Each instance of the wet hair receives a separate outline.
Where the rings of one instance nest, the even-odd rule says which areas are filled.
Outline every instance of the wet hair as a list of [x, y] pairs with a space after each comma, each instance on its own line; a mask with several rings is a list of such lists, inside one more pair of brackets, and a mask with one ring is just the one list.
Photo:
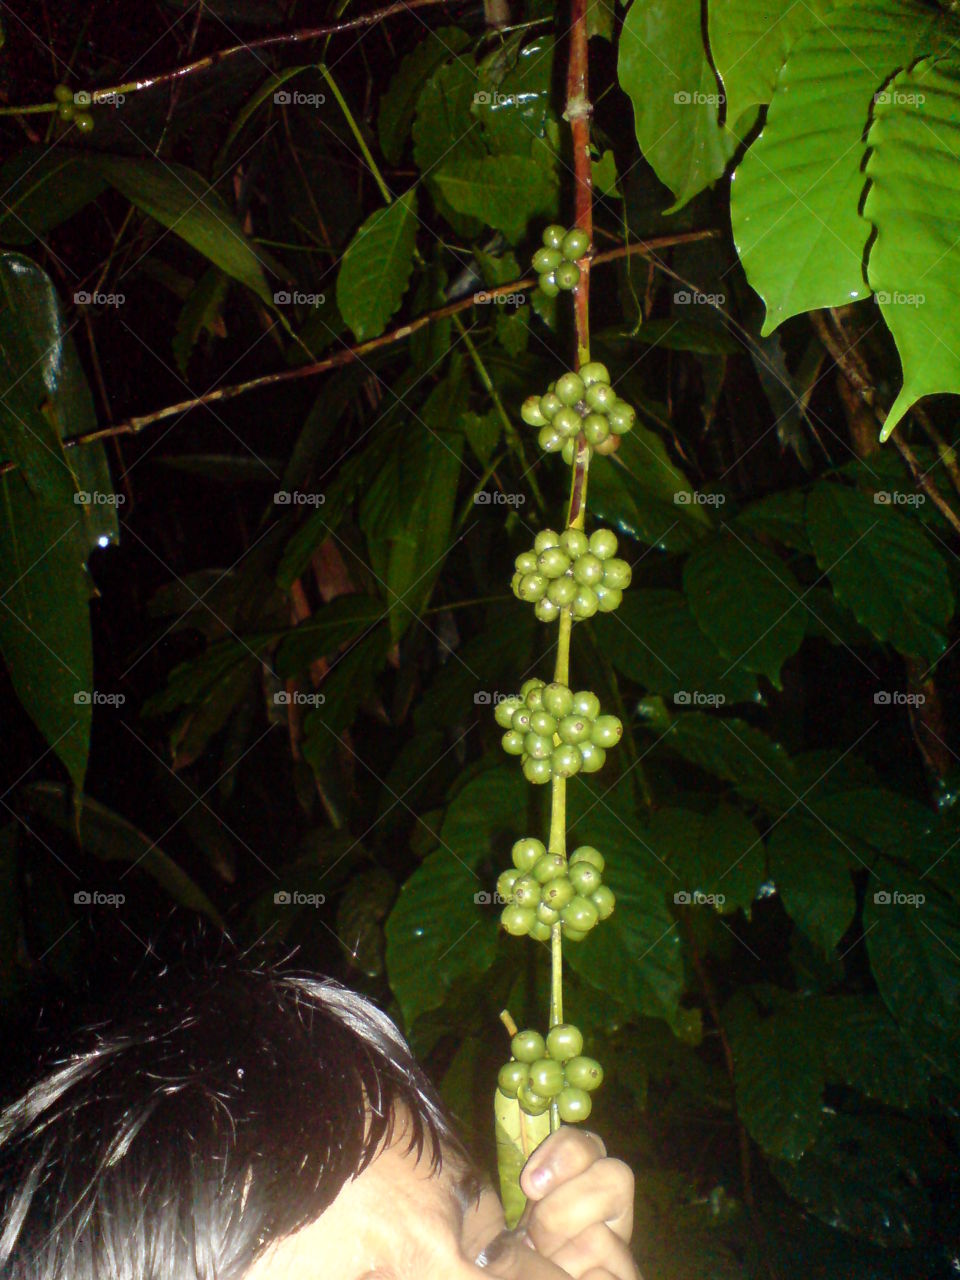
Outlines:
[[240, 1280], [266, 1247], [318, 1219], [349, 1179], [359, 1174], [397, 1133], [399, 1107], [408, 1121], [409, 1151], [428, 1148], [432, 1173], [447, 1155], [468, 1166], [469, 1159], [447, 1111], [394, 1025], [375, 1005], [335, 981], [232, 960], [209, 963], [201, 975], [165, 969], [129, 1019], [86, 1027], [69, 1055], [61, 1052], [25, 1093], [0, 1113], [0, 1275], [13, 1280]]

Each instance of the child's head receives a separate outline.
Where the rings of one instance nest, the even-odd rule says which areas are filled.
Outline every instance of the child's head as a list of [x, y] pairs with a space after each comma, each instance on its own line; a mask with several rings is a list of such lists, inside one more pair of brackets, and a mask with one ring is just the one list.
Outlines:
[[446, 1152], [467, 1166], [466, 1154], [434, 1090], [389, 1019], [368, 1001], [336, 983], [232, 962], [207, 968], [199, 979], [165, 972], [138, 1005], [135, 1016], [107, 1029], [92, 1027], [25, 1094], [0, 1113], [0, 1275], [16, 1280], [241, 1280], [266, 1247], [320, 1218], [347, 1181], [363, 1170], [390, 1139], [398, 1113], [403, 1116], [409, 1146], [437, 1166]]

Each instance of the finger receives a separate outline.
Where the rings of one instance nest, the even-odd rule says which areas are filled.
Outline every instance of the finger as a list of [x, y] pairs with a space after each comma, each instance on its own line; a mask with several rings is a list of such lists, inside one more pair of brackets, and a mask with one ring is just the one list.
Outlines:
[[607, 1280], [638, 1280], [637, 1268], [629, 1247], [604, 1225], [596, 1224], [576, 1238], [568, 1241], [550, 1260], [576, 1280], [584, 1280], [596, 1274]]
[[604, 1158], [596, 1161], [583, 1173], [557, 1185], [532, 1207], [526, 1228], [537, 1249], [550, 1258], [567, 1242], [573, 1240], [594, 1225], [605, 1224], [621, 1240], [628, 1243], [633, 1232], [634, 1176], [629, 1167], [620, 1160]]
[[520, 1178], [521, 1188], [530, 1200], [539, 1200], [554, 1187], [582, 1173], [598, 1160], [606, 1156], [606, 1148], [599, 1136], [589, 1131], [579, 1130], [569, 1126], [563, 1126], [544, 1140], [526, 1163]]

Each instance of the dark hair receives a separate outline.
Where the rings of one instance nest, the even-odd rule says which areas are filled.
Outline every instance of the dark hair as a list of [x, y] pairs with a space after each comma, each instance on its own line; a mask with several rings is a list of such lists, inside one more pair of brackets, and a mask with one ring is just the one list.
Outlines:
[[15, 1280], [239, 1280], [268, 1245], [315, 1220], [393, 1135], [399, 1105], [410, 1115], [409, 1148], [421, 1156], [428, 1139], [432, 1172], [442, 1163], [444, 1151], [467, 1164], [469, 1159], [440, 1100], [391, 1020], [371, 1003], [333, 980], [230, 960], [208, 965], [200, 976], [166, 968], [130, 1020], [84, 1028], [82, 1050], [58, 1058], [37, 1082], [0, 1114], [0, 1272]]

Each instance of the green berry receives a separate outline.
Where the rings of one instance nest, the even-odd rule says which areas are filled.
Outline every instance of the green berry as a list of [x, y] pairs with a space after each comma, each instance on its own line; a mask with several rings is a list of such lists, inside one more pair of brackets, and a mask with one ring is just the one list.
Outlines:
[[511, 1040], [511, 1052], [513, 1057], [521, 1063], [530, 1064], [544, 1057], [546, 1052], [546, 1046], [544, 1038], [537, 1030], [527, 1029], [516, 1033]]
[[550, 601], [559, 607], [565, 607], [571, 604], [577, 592], [577, 585], [570, 576], [566, 575], [550, 582], [546, 591]]
[[545, 247], [556, 249], [560, 249], [567, 234], [567, 229], [557, 224], [550, 224], [544, 230], [542, 234], [542, 242]]
[[524, 734], [515, 729], [510, 729], [502, 736], [501, 743], [503, 750], [508, 754], [516, 756], [522, 755], [524, 750]]
[[564, 923], [562, 926], [562, 935], [565, 940], [572, 942], [579, 942], [587, 937], [587, 931], [579, 930], [573, 928]]
[[616, 452], [620, 446], [620, 438], [610, 433], [606, 438], [595, 446], [596, 453], [600, 456], [608, 456]]
[[511, 1061], [502, 1066], [498, 1075], [498, 1086], [503, 1094], [511, 1098], [516, 1097], [519, 1090], [528, 1080], [530, 1069], [528, 1064], [517, 1061]]
[[520, 689], [520, 695], [527, 709], [532, 711], [540, 709], [544, 681], [536, 677], [531, 677], [524, 681]]
[[546, 1037], [546, 1050], [550, 1058], [563, 1063], [581, 1054], [583, 1047], [583, 1036], [577, 1027], [572, 1024], [561, 1023], [551, 1028]]
[[505, 906], [500, 916], [501, 924], [505, 931], [512, 936], [519, 937], [525, 936], [529, 933], [529, 929], [536, 919], [535, 911], [529, 907], [522, 907], [515, 904]]
[[567, 528], [560, 536], [560, 546], [573, 561], [577, 560], [588, 552], [589, 545], [587, 536], [581, 529]]
[[622, 590], [628, 587], [632, 579], [632, 569], [628, 561], [614, 557], [603, 562], [602, 575], [603, 584], [608, 587]]
[[518, 1092], [518, 1099], [521, 1108], [527, 1115], [542, 1115], [549, 1108], [550, 1100], [541, 1096], [530, 1089], [528, 1085], [524, 1085]]
[[547, 853], [539, 859], [532, 869], [532, 874], [539, 884], [543, 885], [555, 878], [566, 873], [567, 862], [564, 856], [557, 853]]
[[533, 427], [542, 427], [546, 425], [547, 419], [540, 409], [540, 397], [532, 394], [524, 400], [521, 406], [521, 416], [524, 422]]
[[541, 884], [529, 873], [525, 873], [517, 878], [513, 886], [512, 896], [516, 905], [535, 909], [541, 899]]
[[584, 845], [576, 848], [570, 856], [570, 866], [586, 863], [602, 874], [605, 868], [605, 860], [602, 854], [592, 846]]
[[557, 412], [565, 406], [554, 391], [548, 391], [539, 399], [539, 408], [545, 419], [552, 419]]
[[615, 896], [612, 890], [606, 885], [601, 885], [588, 896], [598, 912], [598, 918], [602, 921], [608, 919], [615, 907]]
[[536, 918], [529, 928], [529, 936], [535, 941], [542, 942], [546, 942], [551, 939], [552, 933], [550, 925], [544, 923]]
[[89, 112], [83, 111], [79, 111], [75, 114], [73, 122], [78, 131], [82, 133], [87, 133], [93, 130], [94, 126], [94, 118]]
[[590, 738], [591, 730], [591, 722], [584, 717], [575, 713], [561, 718], [558, 724], [558, 732], [563, 742], [577, 745]]
[[591, 733], [591, 741], [596, 745], [605, 749], [615, 746], [621, 739], [623, 730], [622, 723], [617, 716], [610, 715], [604, 715], [597, 718], [594, 722]]
[[517, 593], [520, 599], [534, 604], [546, 594], [548, 584], [546, 576], [540, 573], [527, 573], [522, 576], [519, 583]]
[[554, 271], [563, 261], [562, 251], [544, 246], [535, 252], [532, 259], [532, 268], [539, 274], [546, 274]]
[[554, 277], [558, 288], [565, 290], [573, 290], [580, 281], [580, 270], [575, 262], [563, 261], [555, 268]]
[[[600, 705], [598, 697], [593, 693], [587, 690], [574, 692], [574, 701], [573, 708], [574, 712], [590, 720], [596, 719], [600, 712]], [[518, 727], [515, 723], [514, 727]]]
[[598, 604], [598, 612], [607, 613], [615, 611], [622, 602], [623, 592], [619, 589], [605, 586], [602, 582], [593, 588], [597, 596]]
[[589, 408], [606, 414], [617, 401], [617, 395], [613, 388], [606, 382], [595, 382], [586, 390], [585, 399]]
[[538, 620], [544, 623], [549, 624], [556, 620], [560, 612], [560, 605], [555, 602], [549, 595], [536, 603], [534, 611]]
[[530, 723], [530, 710], [524, 705], [514, 711], [511, 722], [511, 728], [524, 734], [529, 731]]
[[557, 728], [557, 720], [542, 707], [542, 691], [541, 693], [541, 708], [531, 714], [530, 728], [535, 733], [544, 736], [552, 737]]
[[496, 723], [501, 727], [506, 729], [512, 727], [512, 719], [514, 714], [521, 706], [520, 700], [516, 695], [512, 695], [504, 699], [496, 705], [494, 713]]
[[577, 1123], [585, 1121], [592, 1112], [592, 1102], [588, 1093], [581, 1089], [571, 1086], [563, 1090], [557, 1098], [558, 1111], [561, 1119], [564, 1123]]
[[560, 451], [564, 445], [564, 440], [560, 433], [550, 424], [541, 428], [538, 434], [538, 446], [546, 453], [552, 453]]
[[598, 598], [593, 588], [589, 586], [579, 586], [571, 606], [574, 617], [582, 620], [594, 616], [598, 611]]
[[542, 736], [531, 731], [526, 734], [524, 740], [524, 749], [528, 756], [535, 760], [545, 760], [552, 755], [554, 748], [552, 737]]
[[579, 374], [571, 371], [564, 374], [557, 380], [556, 393], [563, 403], [568, 406], [573, 406], [584, 397], [586, 390], [585, 384]]
[[548, 926], [555, 924], [560, 918], [559, 909], [552, 906], [544, 900], [542, 895], [541, 901], [536, 908], [536, 917], [538, 921]]
[[585, 438], [590, 445], [595, 446], [606, 440], [610, 433], [610, 429], [607, 417], [603, 414], [596, 412], [590, 412], [582, 421], [581, 428]]
[[[604, 1075], [603, 1068], [595, 1059], [584, 1056], [577, 1056], [564, 1063], [563, 1070], [566, 1084], [592, 1093], [602, 1083]], [[534, 1068], [538, 1063], [530, 1068], [532, 1082]]]
[[552, 771], [555, 776], [566, 777], [574, 776], [581, 768], [582, 758], [578, 747], [571, 744], [564, 743], [554, 749], [551, 760]]
[[579, 745], [582, 761], [581, 768], [584, 773], [590, 774], [599, 771], [605, 763], [606, 753], [602, 747], [597, 746], [591, 741], [585, 741]]
[[561, 450], [561, 456], [563, 460], [568, 466], [573, 464], [576, 451], [576, 443], [575, 439], [569, 438], [564, 441]]
[[570, 881], [577, 894], [588, 897], [602, 884], [601, 873], [593, 866], [583, 862], [571, 866], [568, 873]]
[[[597, 908], [590, 900], [579, 895], [575, 895], [561, 911], [563, 922], [573, 929], [578, 931], [587, 932], [595, 926], [599, 918]], [[517, 887], [514, 888], [515, 898], [517, 895]]]
[[617, 548], [617, 539], [612, 530], [605, 528], [599, 528], [590, 535], [589, 542], [589, 550], [601, 560], [606, 560], [615, 555]]
[[610, 376], [606, 366], [599, 362], [592, 361], [585, 364], [579, 370], [581, 376], [588, 387], [592, 384], [597, 382], [610, 383]]
[[544, 785], [551, 780], [552, 773], [551, 760], [547, 759], [540, 760], [527, 757], [522, 762], [522, 768], [525, 778], [533, 785]]
[[71, 121], [74, 117], [76, 113], [76, 108], [73, 102], [61, 102], [57, 108], [57, 112], [60, 119], [65, 122]]
[[519, 870], [515, 868], [510, 868], [501, 873], [497, 881], [496, 889], [498, 896], [508, 902], [512, 899], [513, 889], [521, 874]]
[[[564, 1066], [559, 1062], [548, 1057], [537, 1060], [529, 1066], [529, 1081], [530, 1087], [542, 1096], [552, 1098], [558, 1095], [567, 1083]], [[587, 1058], [582, 1061], [592, 1061]]]
[[542, 694], [542, 708], [558, 719], [568, 713], [573, 704], [573, 695], [567, 686], [556, 682], [552, 682], [544, 687]]
[[570, 261], [574, 261], [585, 256], [589, 248], [590, 238], [587, 232], [580, 228], [571, 228], [564, 237], [561, 246], [561, 251], [564, 258]]
[[516, 841], [512, 847], [511, 856], [514, 866], [522, 873], [528, 872], [546, 852], [545, 846], [539, 839], [528, 837]]
[[554, 272], [541, 274], [538, 278], [538, 286], [545, 296], [550, 297], [557, 297], [560, 291], [555, 279]]
[[580, 415], [575, 408], [566, 407], [556, 414], [551, 425], [556, 432], [565, 440], [575, 439], [580, 432], [582, 420]]
[[570, 567], [570, 558], [557, 546], [548, 548], [541, 553], [538, 558], [538, 567], [540, 572], [546, 578], [553, 579], [564, 575]]
[[53, 96], [55, 101], [62, 104], [73, 103], [73, 91], [68, 85], [60, 83], [56, 85], [53, 90]]
[[615, 434], [620, 435], [624, 434], [631, 430], [635, 422], [636, 414], [632, 406], [622, 400], [617, 400], [607, 413], [611, 431]]
[[[553, 529], [543, 529], [537, 533], [535, 537], [533, 550], [538, 557], [546, 550], [550, 548], [559, 546], [559, 536]], [[543, 682], [539, 681], [541, 687]]]
[[[558, 914], [576, 895], [568, 876], [565, 874], [545, 883], [541, 889], [541, 900], [540, 907], [548, 909]], [[544, 919], [543, 914], [538, 917]]]
[[515, 569], [522, 574], [535, 572], [537, 568], [537, 555], [532, 551], [526, 551], [519, 554], [515, 559]]
[[578, 584], [594, 586], [604, 579], [604, 563], [597, 557], [588, 551], [577, 559], [573, 566], [573, 575]]

